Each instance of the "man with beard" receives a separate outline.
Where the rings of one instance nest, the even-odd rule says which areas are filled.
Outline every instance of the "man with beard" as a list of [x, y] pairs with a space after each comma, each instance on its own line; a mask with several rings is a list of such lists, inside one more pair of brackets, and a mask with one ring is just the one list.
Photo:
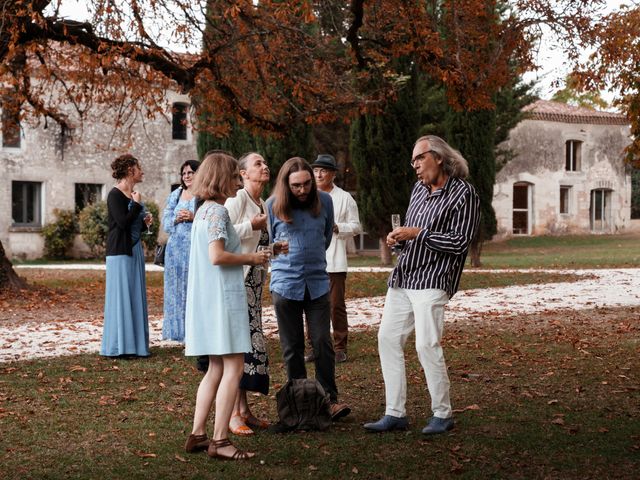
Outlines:
[[329, 276], [326, 270], [326, 250], [332, 239], [334, 220], [333, 204], [330, 194], [318, 191], [312, 169], [306, 161], [298, 156], [285, 161], [279, 172], [272, 197], [267, 201], [270, 235], [278, 244], [283, 236], [288, 240], [288, 248], [280, 246], [281, 253], [272, 260], [270, 288], [278, 324], [280, 341], [289, 379], [306, 378], [307, 374], [304, 359], [305, 344], [303, 314], [307, 317], [310, 336], [315, 358], [316, 378], [330, 398], [330, 411], [333, 421], [350, 414], [350, 409], [347, 405], [338, 403], [338, 393], [335, 380], [335, 355], [330, 330]]

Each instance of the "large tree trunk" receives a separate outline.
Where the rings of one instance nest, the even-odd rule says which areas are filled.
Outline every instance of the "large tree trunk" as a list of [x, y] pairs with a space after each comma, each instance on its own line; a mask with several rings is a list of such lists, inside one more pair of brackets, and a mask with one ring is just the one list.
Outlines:
[[387, 246], [386, 242], [386, 238], [379, 238], [380, 254], [381, 264], [384, 265], [389, 265], [392, 263], [391, 260], [391, 251], [389, 247]]
[[481, 253], [484, 242], [480, 239], [481, 235], [476, 235], [475, 239], [471, 243], [469, 251], [470, 257], [470, 262], [472, 267], [482, 267], [481, 257]]
[[0, 291], [2, 291], [10, 288], [21, 289], [26, 287], [26, 282], [16, 274], [10, 261], [7, 257], [1, 241], [0, 242]]

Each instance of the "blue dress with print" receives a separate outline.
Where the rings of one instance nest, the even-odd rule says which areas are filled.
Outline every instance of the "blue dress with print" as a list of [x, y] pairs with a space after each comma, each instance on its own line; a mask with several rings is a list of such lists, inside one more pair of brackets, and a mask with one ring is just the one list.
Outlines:
[[224, 240], [224, 250], [232, 253], [241, 254], [240, 240], [230, 220], [228, 212], [224, 206], [209, 200], [198, 209], [193, 224], [189, 265], [185, 322], [185, 354], [189, 356], [212, 355], [220, 355], [251, 352], [250, 326], [243, 270], [241, 265], [228, 266], [212, 265], [209, 256], [209, 243], [218, 240]]
[[191, 236], [192, 222], [184, 222], [174, 224], [177, 213], [184, 208], [195, 212], [195, 198], [188, 200], [181, 200], [182, 188], [178, 188], [171, 193], [163, 213], [163, 228], [169, 235], [165, 253], [164, 278], [164, 317], [162, 331], [162, 339], [183, 342], [185, 326], [184, 318], [185, 310]]

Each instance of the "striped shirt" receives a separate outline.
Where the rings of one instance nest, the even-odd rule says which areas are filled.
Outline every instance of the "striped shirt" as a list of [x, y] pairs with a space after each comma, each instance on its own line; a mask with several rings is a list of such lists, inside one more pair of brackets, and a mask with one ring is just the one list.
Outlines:
[[479, 198], [474, 189], [468, 182], [459, 178], [449, 177], [443, 187], [432, 193], [429, 187], [418, 181], [413, 188], [404, 226], [417, 227], [422, 229], [418, 236], [404, 245], [396, 266], [389, 277], [388, 284], [389, 288], [422, 289], [440, 289], [446, 291], [450, 298], [457, 291], [469, 246], [477, 231], [480, 217]]

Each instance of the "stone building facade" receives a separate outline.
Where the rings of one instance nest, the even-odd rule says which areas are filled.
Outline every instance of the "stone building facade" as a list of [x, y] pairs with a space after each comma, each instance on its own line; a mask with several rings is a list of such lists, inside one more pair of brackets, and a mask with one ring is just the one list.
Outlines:
[[541, 100], [527, 106], [528, 116], [511, 131], [508, 140], [500, 146], [515, 155], [496, 175], [493, 202], [498, 224], [498, 236], [582, 233], [619, 233], [630, 227], [631, 177], [623, 158], [623, 151], [630, 143], [628, 123], [624, 115], [575, 107], [560, 103]]
[[[138, 187], [144, 201], [154, 201], [162, 210], [173, 184], [179, 183], [179, 167], [184, 160], [197, 158], [194, 136], [189, 125], [190, 100], [187, 96], [169, 92], [166, 96], [166, 113], [150, 120], [140, 115], [133, 121], [132, 136], [123, 135], [114, 127], [113, 112], [106, 111], [69, 134], [63, 135], [60, 128], [49, 121], [48, 126], [43, 122], [34, 127], [23, 121], [18, 125], [16, 120], [3, 115], [2, 144], [0, 151], [0, 237], [9, 258], [37, 258], [42, 255], [44, 243], [40, 233], [42, 226], [55, 220], [54, 209], [74, 209], [95, 198], [104, 199], [114, 184], [109, 163], [121, 153], [131, 153], [139, 159], [145, 173], [144, 182]], [[81, 248], [81, 242], [76, 241], [76, 249]]]

